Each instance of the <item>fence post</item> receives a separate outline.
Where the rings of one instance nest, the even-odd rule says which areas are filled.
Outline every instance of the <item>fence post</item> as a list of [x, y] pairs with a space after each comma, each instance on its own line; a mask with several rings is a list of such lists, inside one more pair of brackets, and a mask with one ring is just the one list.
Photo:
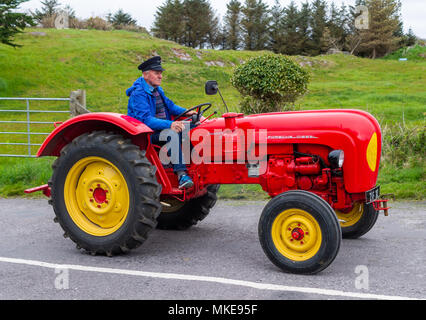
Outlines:
[[30, 106], [28, 98], [26, 101], [26, 109], [27, 127], [27, 134], [28, 152], [28, 156], [32, 157], [31, 156], [31, 137], [30, 120]]
[[82, 114], [89, 113], [91, 112], [86, 109], [86, 94], [85, 90], [80, 89], [76, 91], [72, 91], [70, 95], [70, 109], [71, 117], [75, 117]]

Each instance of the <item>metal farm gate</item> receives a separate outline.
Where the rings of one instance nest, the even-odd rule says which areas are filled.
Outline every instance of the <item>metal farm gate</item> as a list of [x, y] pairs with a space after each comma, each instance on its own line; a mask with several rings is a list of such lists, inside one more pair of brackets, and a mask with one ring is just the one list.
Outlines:
[[[38, 132], [39, 130], [35, 129], [33, 125], [55, 125], [65, 120], [55, 121], [51, 120], [53, 114], [67, 114], [72, 117], [87, 112], [86, 107], [85, 90], [72, 91], [70, 98], [10, 98], [0, 97], [0, 157], [35, 158], [34, 154], [42, 144], [40, 142], [40, 137], [46, 138], [50, 133], [51, 129], [47, 130], [49, 132]], [[56, 110], [51, 107], [47, 109], [38, 108], [33, 110], [31, 107], [31, 102], [40, 104], [51, 102], [69, 102], [69, 110]], [[26, 152], [4, 153], [4, 146], [14, 146], [20, 150], [24, 148]], [[13, 101], [14, 108], [3, 107], [4, 102], [8, 103]], [[51, 119], [47, 121], [33, 120], [34, 117], [39, 118], [41, 116]], [[19, 104], [23, 105], [20, 108]], [[7, 129], [12, 128], [12, 130]]]

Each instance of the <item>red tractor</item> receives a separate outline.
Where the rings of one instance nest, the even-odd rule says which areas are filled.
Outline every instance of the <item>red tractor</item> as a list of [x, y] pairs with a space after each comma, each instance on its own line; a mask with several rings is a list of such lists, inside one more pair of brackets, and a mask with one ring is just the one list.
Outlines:
[[[327, 110], [271, 113], [245, 116], [239, 113], [227, 113], [218, 118], [203, 117], [212, 104], [203, 104], [193, 108], [199, 112], [189, 118], [192, 125], [188, 137], [191, 142], [191, 150], [201, 157], [203, 161], [191, 161], [187, 171], [195, 185], [189, 190], [179, 190], [177, 178], [172, 169], [160, 161], [161, 147], [152, 144], [150, 138], [152, 130], [139, 121], [128, 116], [114, 113], [90, 113], [78, 116], [63, 123], [50, 134], [38, 152], [37, 157], [52, 156], [58, 157], [53, 165], [53, 175], [47, 185], [25, 191], [29, 193], [42, 190], [47, 195], [56, 215], [55, 219], [65, 231], [64, 235], [93, 255], [102, 254], [110, 256], [127, 252], [141, 245], [153, 229], [187, 229], [206, 217], [216, 202], [220, 184], [259, 184], [272, 198], [262, 212], [259, 223], [259, 237], [263, 250], [272, 262], [286, 272], [313, 274], [325, 269], [336, 258], [342, 238], [358, 238], [370, 230], [376, 222], [380, 209], [387, 213], [386, 200], [380, 198], [380, 188], [376, 186], [381, 152], [381, 132], [378, 122], [368, 113], [357, 110]], [[206, 94], [216, 94], [218, 90], [216, 81], [206, 83]]]

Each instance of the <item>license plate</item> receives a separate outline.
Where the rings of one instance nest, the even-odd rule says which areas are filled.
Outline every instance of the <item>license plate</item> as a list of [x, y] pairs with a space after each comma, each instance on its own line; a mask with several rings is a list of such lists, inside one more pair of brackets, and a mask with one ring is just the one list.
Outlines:
[[366, 203], [368, 204], [378, 199], [379, 199], [380, 193], [380, 186], [376, 186], [376, 187], [366, 192]]

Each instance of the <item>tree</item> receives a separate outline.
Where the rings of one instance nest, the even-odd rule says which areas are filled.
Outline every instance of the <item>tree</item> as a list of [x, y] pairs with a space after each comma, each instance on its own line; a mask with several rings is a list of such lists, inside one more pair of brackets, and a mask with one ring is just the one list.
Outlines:
[[136, 20], [133, 19], [129, 13], [125, 13], [122, 9], [119, 9], [114, 15], [110, 14], [107, 17], [108, 22], [112, 24], [114, 28], [119, 29], [125, 26], [136, 26]]
[[[221, 24], [221, 25], [218, 32], [217, 39], [217, 44], [220, 50], [224, 50], [228, 49], [227, 35], [228, 35], [227, 31], [227, 27], [225, 24]], [[234, 50], [236, 50], [235, 48]]]
[[269, 48], [275, 53], [280, 53], [283, 51], [283, 47], [285, 43], [283, 30], [284, 14], [284, 9], [280, 6], [279, 0], [275, 0], [275, 4], [271, 9], [271, 25], [269, 31]]
[[340, 50], [343, 50], [347, 37], [349, 33], [348, 24], [348, 14], [346, 6], [343, 3], [339, 10], [332, 1], [330, 8], [330, 15], [326, 25], [326, 29], [324, 32], [324, 36], [328, 35], [328, 41], [322, 44], [327, 48], [332, 48]]
[[68, 15], [69, 19], [75, 19], [77, 18], [76, 15], [75, 11], [69, 4], [64, 7], [63, 11]]
[[219, 19], [215, 14], [213, 10], [211, 9], [208, 14], [207, 17], [208, 17], [208, 21], [210, 21], [209, 27], [206, 36], [206, 41], [210, 46], [211, 49], [215, 49], [216, 46], [220, 44], [221, 39], [221, 35]]
[[183, 3], [179, 0], [167, 0], [163, 5], [158, 8], [155, 17], [154, 24], [152, 30], [154, 36], [179, 43], [181, 43], [183, 37], [185, 26], [185, 22], [183, 18]]
[[404, 45], [407, 46], [411, 46], [415, 45], [417, 41], [417, 37], [416, 36], [411, 28], [409, 28], [408, 32], [405, 36], [404, 34]]
[[267, 47], [268, 39], [268, 35], [270, 20], [269, 12], [268, 7], [262, 0], [246, 0], [242, 10], [243, 15], [241, 23], [242, 29], [243, 30], [244, 46], [246, 50], [262, 50]]
[[298, 51], [300, 55], [309, 55], [310, 49], [312, 47], [311, 40], [311, 31], [310, 24], [311, 8], [309, 2], [304, 2], [302, 5], [298, 15], [297, 23], [297, 27], [299, 38], [297, 45], [299, 49]]
[[297, 8], [294, 2], [295, 1], [291, 1], [288, 7], [284, 8], [284, 19], [282, 27], [284, 34], [284, 44], [282, 49], [282, 53], [292, 55], [300, 54], [302, 49], [301, 44], [303, 41], [302, 37], [306, 36], [299, 31], [299, 22], [300, 16]]
[[220, 38], [219, 25], [219, 21], [208, 0], [167, 0], [164, 5], [158, 8], [155, 17], [154, 25], [152, 29], [154, 35], [161, 38], [174, 41], [180, 44], [195, 48], [198, 47], [203, 48], [205, 44], [209, 44], [213, 49], [219, 42]]
[[35, 24], [31, 16], [24, 13], [19, 13], [15, 11], [20, 5], [20, 4], [29, 0], [0, 0], [0, 42], [7, 45], [14, 47], [20, 47], [20, 45], [14, 43], [14, 36], [19, 33], [22, 33], [25, 27], [29, 25], [31, 26], [35, 25]]
[[77, 18], [75, 10], [69, 5], [69, 4], [65, 6], [62, 11], [67, 15], [68, 15], [69, 22], [69, 26], [70, 28], [81, 29], [85, 28], [85, 23], [84, 21]]
[[360, 6], [366, 6], [365, 0], [356, 0], [354, 6], [349, 5], [348, 20], [349, 21], [348, 26], [349, 31], [345, 41], [345, 48], [352, 54], [356, 54], [359, 46], [362, 41], [362, 34], [361, 30], [357, 29], [355, 25], [355, 20], [362, 17], [360, 16], [365, 14], [363, 12], [359, 12], [355, 9]]
[[341, 48], [339, 44], [339, 39], [334, 37], [330, 31], [329, 27], [326, 27], [325, 26], [323, 35], [321, 39], [321, 51], [326, 52], [331, 49], [341, 50]]
[[58, 8], [59, 8], [61, 4], [56, 0], [44, 0], [46, 1], [41, 1], [42, 6], [41, 11], [37, 9], [36, 9], [34, 14], [33, 12], [33, 16], [36, 21], [40, 23], [46, 18], [52, 18], [58, 12]]
[[197, 48], [203, 48], [206, 43], [212, 44], [212, 40], [219, 27], [219, 22], [208, 0], [184, 0], [183, 5], [183, 18], [185, 22], [185, 27], [183, 36], [184, 40], [183, 44], [190, 47]]
[[323, 37], [327, 23], [327, 18], [326, 14], [327, 6], [324, 0], [316, 0], [312, 2], [311, 13], [311, 22], [310, 20], [311, 28], [311, 33], [312, 47], [310, 51], [310, 55], [317, 55], [323, 53], [324, 44], [323, 41]]
[[227, 11], [224, 18], [224, 31], [225, 31], [224, 35], [226, 46], [228, 49], [236, 50], [240, 48], [241, 40], [241, 26], [240, 28], [241, 20], [242, 11], [241, 13], [242, 5], [238, 0], [231, 0], [227, 5]]
[[400, 39], [395, 34], [399, 27], [400, 23], [400, 16], [399, 16], [401, 4], [398, 0], [366, 0], [366, 4], [369, 10], [370, 17], [369, 20], [369, 28], [361, 31], [362, 37], [362, 42], [360, 43], [358, 51], [365, 56], [374, 58], [383, 56], [395, 49]]

